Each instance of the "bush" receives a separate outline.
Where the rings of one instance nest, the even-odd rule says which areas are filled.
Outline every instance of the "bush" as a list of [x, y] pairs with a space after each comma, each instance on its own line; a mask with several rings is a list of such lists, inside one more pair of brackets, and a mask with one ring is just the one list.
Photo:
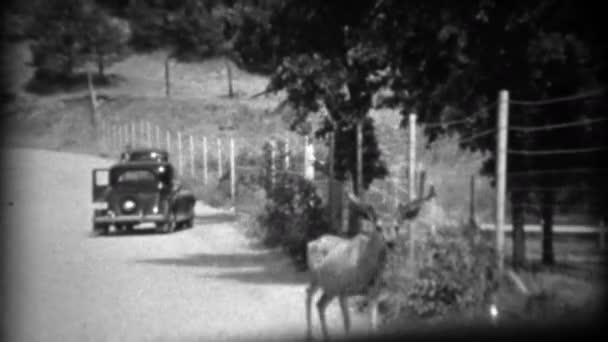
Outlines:
[[313, 183], [298, 175], [283, 173], [278, 173], [274, 187], [267, 194], [267, 202], [262, 213], [257, 216], [258, 223], [264, 229], [263, 240], [265, 244], [272, 247], [281, 246], [294, 261], [300, 269], [306, 269], [306, 246], [307, 242], [318, 237], [327, 232], [329, 227], [324, 207]]
[[[485, 314], [492, 294], [498, 289], [498, 281], [494, 274], [495, 260], [492, 245], [479, 236], [471, 235], [466, 226], [439, 229], [435, 235], [428, 234], [417, 251], [417, 266], [415, 270], [407, 269], [406, 262], [407, 248], [399, 248], [392, 261], [392, 273], [387, 271], [385, 279], [393, 303], [387, 305], [386, 319], [393, 320], [404, 316], [433, 321], [457, 317], [462, 318], [472, 318], [481, 313]], [[406, 246], [408, 241], [404, 241], [400, 246]]]

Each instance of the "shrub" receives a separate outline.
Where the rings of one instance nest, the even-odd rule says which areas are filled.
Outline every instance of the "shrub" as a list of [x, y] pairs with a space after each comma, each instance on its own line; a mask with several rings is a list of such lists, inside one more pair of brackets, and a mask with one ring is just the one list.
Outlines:
[[267, 194], [267, 202], [261, 214], [256, 217], [260, 226], [264, 228], [263, 239], [265, 244], [272, 246], [281, 246], [300, 268], [304, 269], [306, 265], [306, 243], [329, 231], [324, 207], [313, 183], [298, 175], [283, 173], [278, 173], [273, 187]]
[[[490, 243], [475, 235], [471, 235], [466, 226], [439, 229], [435, 235], [428, 234], [419, 246], [416, 257], [417, 267], [413, 270], [406, 266], [407, 247], [398, 248], [389, 268], [392, 272], [386, 272], [385, 281], [388, 287], [392, 304], [386, 305], [386, 319], [392, 320], [406, 316], [410, 318], [418, 318], [432, 321], [456, 317], [465, 318], [473, 318], [479, 313], [485, 313], [491, 296], [499, 285], [494, 272], [494, 251]], [[407, 246], [407, 240], [399, 245]]]

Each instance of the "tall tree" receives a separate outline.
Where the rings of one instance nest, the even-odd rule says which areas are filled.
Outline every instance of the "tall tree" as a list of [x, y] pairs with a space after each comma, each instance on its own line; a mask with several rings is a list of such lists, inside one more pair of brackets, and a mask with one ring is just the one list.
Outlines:
[[[375, 178], [383, 178], [388, 172], [385, 164], [380, 158], [381, 154], [376, 141], [374, 123], [368, 114], [374, 103], [374, 95], [383, 85], [386, 79], [378, 72], [387, 66], [386, 49], [375, 40], [374, 33], [366, 28], [368, 13], [374, 4], [370, 3], [323, 2], [319, 1], [301, 2], [291, 1], [283, 5], [270, 23], [276, 33], [277, 53], [283, 60], [273, 74], [269, 86], [269, 91], [286, 91], [288, 103], [294, 108], [295, 114], [292, 121], [292, 128], [308, 134], [309, 122], [315, 114], [323, 121], [314, 133], [319, 138], [326, 139], [332, 133], [334, 144], [334, 176], [340, 180], [351, 178], [354, 192], [358, 194], [370, 185]], [[363, 127], [363, 172], [361, 181], [357, 175], [356, 127], [359, 123]], [[355, 234], [358, 229], [357, 221], [350, 218], [348, 234]], [[359, 190], [358, 183], [364, 188]]]
[[113, 18], [104, 11], [96, 6], [94, 2], [86, 0], [52, 0], [42, 4], [34, 11], [34, 19], [30, 29], [30, 35], [35, 39], [31, 47], [33, 55], [33, 62], [39, 75], [67, 77], [71, 77], [76, 69], [89, 61], [94, 61], [98, 66], [99, 75], [103, 76], [105, 66], [117, 60], [128, 39], [129, 33], [128, 24]]
[[81, 65], [86, 60], [81, 53], [84, 46], [83, 35], [86, 19], [86, 0], [53, 0], [44, 3], [36, 9], [34, 16], [34, 22], [30, 30], [30, 35], [36, 39], [31, 46], [33, 58], [33, 63], [36, 67], [38, 75], [54, 76], [58, 75], [71, 76], [75, 68]]

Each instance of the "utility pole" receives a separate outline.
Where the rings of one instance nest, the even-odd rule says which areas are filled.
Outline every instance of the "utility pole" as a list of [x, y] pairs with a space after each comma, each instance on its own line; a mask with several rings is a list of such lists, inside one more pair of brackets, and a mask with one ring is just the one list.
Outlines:
[[496, 156], [497, 160], [496, 165], [496, 228], [496, 238], [497, 266], [500, 275], [504, 268], [504, 228], [505, 206], [506, 182], [507, 159], [506, 156], [507, 152], [508, 114], [508, 110], [509, 94], [507, 90], [501, 90], [499, 93], [499, 99], [497, 129], [498, 133]]

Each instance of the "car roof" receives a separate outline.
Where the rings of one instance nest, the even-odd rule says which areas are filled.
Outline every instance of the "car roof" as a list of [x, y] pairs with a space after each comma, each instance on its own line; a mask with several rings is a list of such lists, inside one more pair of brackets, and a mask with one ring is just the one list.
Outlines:
[[136, 149], [132, 149], [128, 151], [124, 151], [130, 153], [150, 153], [155, 152], [157, 153], [168, 154], [167, 150], [166, 150], [159, 148], [138, 148]]
[[173, 168], [172, 164], [168, 162], [162, 162], [151, 160], [146, 160], [144, 161], [134, 161], [126, 163], [120, 163], [116, 164], [111, 167], [112, 170], [128, 170], [147, 169], [156, 168], [154, 167], [163, 166]]

